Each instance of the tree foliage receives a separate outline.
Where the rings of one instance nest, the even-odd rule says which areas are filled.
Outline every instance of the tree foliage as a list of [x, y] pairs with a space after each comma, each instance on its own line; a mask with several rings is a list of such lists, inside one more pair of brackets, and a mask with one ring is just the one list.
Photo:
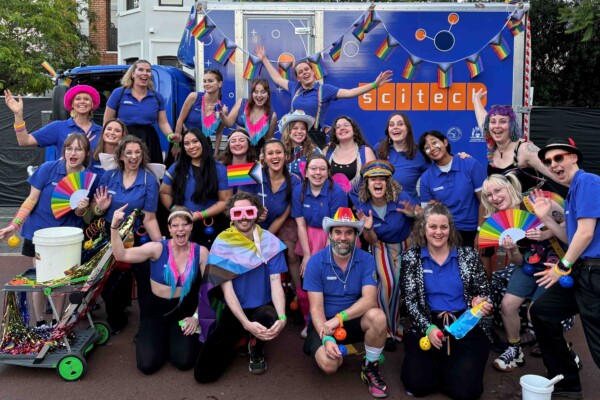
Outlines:
[[600, 2], [597, 0], [582, 0], [574, 4], [572, 4], [568, 7], [562, 8], [560, 14], [560, 21], [567, 24], [567, 33], [575, 33], [582, 32], [583, 36], [582, 41], [587, 42], [593, 40], [598, 40], [598, 33], [600, 30]]
[[56, 70], [70, 68], [84, 62], [97, 62], [97, 54], [88, 38], [80, 32], [80, 18], [88, 18], [87, 3], [73, 0], [0, 0], [0, 61], [0, 84], [18, 93], [29, 93], [40, 94], [53, 87], [48, 73], [41, 67], [42, 61], [48, 61]]

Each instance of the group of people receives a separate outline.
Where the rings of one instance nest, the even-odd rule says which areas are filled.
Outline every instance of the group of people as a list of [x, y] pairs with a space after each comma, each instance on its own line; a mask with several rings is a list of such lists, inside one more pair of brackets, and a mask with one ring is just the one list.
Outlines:
[[[62, 147], [62, 159], [45, 163], [28, 179], [32, 190], [10, 225], [0, 231], [0, 241], [19, 231], [24, 240], [22, 255], [34, 258], [33, 233], [38, 229], [57, 226], [80, 226], [103, 217], [117, 263], [103, 291], [108, 321], [115, 335], [127, 326], [133, 276], [137, 283], [141, 325], [136, 341], [137, 366], [146, 375], [155, 372], [168, 360], [183, 370], [194, 369], [194, 378], [201, 383], [217, 381], [242, 347], [248, 348], [250, 373], [266, 372], [265, 343], [278, 337], [287, 324], [286, 301], [280, 275], [288, 271], [304, 321], [304, 350], [326, 374], [335, 373], [343, 363], [344, 345], [363, 341], [366, 349], [360, 375], [374, 397], [386, 397], [388, 389], [379, 370], [380, 355], [403, 341], [405, 354], [400, 377], [409, 393], [420, 397], [440, 390], [457, 399], [476, 399], [483, 393], [483, 378], [494, 330], [487, 317], [462, 339], [456, 339], [443, 328], [471, 308], [480, 305], [485, 316], [499, 312], [509, 345], [492, 364], [500, 371], [511, 371], [524, 363], [518, 309], [526, 299], [534, 300], [530, 314], [548, 376], [565, 375], [554, 392], [572, 398], [581, 398], [577, 363], [562, 334], [561, 321], [579, 312], [594, 361], [600, 366], [600, 316], [597, 309], [600, 263], [600, 233], [596, 224], [600, 211], [593, 203], [600, 178], [579, 169], [583, 155], [570, 140], [556, 138], [540, 149], [521, 136], [514, 111], [506, 106], [484, 110], [481, 91], [474, 95], [475, 113], [488, 141], [488, 170], [468, 154], [452, 154], [449, 139], [437, 130], [424, 131], [417, 142], [408, 114], [391, 113], [383, 137], [372, 149], [355, 121], [345, 114], [334, 119], [328, 135], [323, 127], [328, 105], [332, 100], [357, 97], [391, 80], [391, 71], [382, 72], [372, 84], [346, 90], [318, 82], [308, 62], [300, 61], [294, 65], [295, 82], [281, 77], [260, 45], [256, 51], [272, 81], [291, 95], [291, 111], [279, 119], [272, 108], [269, 81], [261, 78], [252, 82], [250, 98], [238, 100], [230, 110], [221, 100], [222, 74], [217, 70], [204, 71], [204, 92], [190, 93], [172, 130], [167, 119], [162, 96], [153, 88], [151, 63], [141, 60], [132, 65], [107, 101], [102, 128], [90, 118], [101, 103], [95, 88], [77, 84], [66, 93], [64, 105], [72, 113], [68, 121], [56, 121], [29, 135], [23, 117], [23, 102], [5, 90], [6, 104], [14, 112], [18, 144]], [[538, 216], [546, 228], [526, 231], [527, 243], [506, 238], [498, 244], [506, 250], [511, 275], [507, 287], [491, 288], [493, 250], [476, 251], [479, 228], [492, 213], [525, 207]], [[55, 219], [50, 204], [53, 187], [67, 174], [86, 170], [99, 174], [98, 184], [71, 214]], [[263, 184], [229, 187], [226, 166], [261, 161]], [[136, 208], [144, 214], [133, 248], [125, 246], [119, 233], [120, 222]], [[563, 209], [539, 190], [547, 177], [570, 188]], [[147, 164], [165, 162], [155, 123], [170, 142], [163, 181], [152, 173]], [[36, 325], [46, 324], [41, 295], [33, 299]], [[571, 273], [576, 283], [570, 290], [555, 284], [560, 277]], [[506, 295], [494, 304], [491, 294], [494, 289], [506, 290]], [[419, 343], [426, 336], [434, 350], [422, 351]], [[536, 263], [534, 276], [524, 272], [523, 264]], [[221, 146], [225, 126], [231, 129], [225, 146]], [[278, 124], [281, 140], [273, 137]]]

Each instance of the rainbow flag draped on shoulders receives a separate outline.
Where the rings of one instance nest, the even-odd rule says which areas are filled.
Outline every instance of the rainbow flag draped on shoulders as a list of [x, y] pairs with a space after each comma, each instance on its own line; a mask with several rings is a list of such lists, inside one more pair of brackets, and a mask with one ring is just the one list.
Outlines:
[[219, 312], [222, 307], [222, 302], [211, 291], [221, 284], [261, 266], [286, 249], [282, 241], [268, 231], [256, 225], [254, 232], [254, 240], [250, 240], [233, 227], [227, 229], [217, 236], [211, 248], [208, 258], [199, 295], [199, 318], [201, 331], [200, 340], [204, 342], [210, 332], [213, 325], [218, 319]]

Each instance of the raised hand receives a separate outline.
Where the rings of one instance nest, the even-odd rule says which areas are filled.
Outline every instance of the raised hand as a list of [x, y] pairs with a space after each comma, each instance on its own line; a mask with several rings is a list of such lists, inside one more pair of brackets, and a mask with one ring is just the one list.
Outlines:
[[369, 212], [367, 216], [362, 210], [358, 210], [357, 212], [357, 216], [359, 220], [361, 220], [365, 221], [364, 225], [364, 229], [368, 231], [372, 229], [373, 225], [373, 219], [372, 210], [369, 210]]
[[378, 76], [375, 81], [375, 82], [378, 88], [379, 87], [391, 81], [393, 73], [391, 70], [386, 70], [388, 71], [381, 72]]
[[104, 186], [105, 187], [98, 187], [94, 195], [95, 203], [96, 201], [96, 206], [99, 210], [103, 211], [107, 210], [110, 206], [112, 201], [112, 195], [108, 195], [108, 187]]
[[111, 226], [114, 227], [118, 227], [125, 217], [125, 211], [128, 206], [128, 204], [126, 204], [114, 212], [112, 221]]
[[8, 89], [4, 91], [5, 99], [5, 103], [14, 114], [19, 115], [22, 117], [23, 111], [23, 104], [21, 95], [18, 96], [18, 99], [15, 98], [10, 91]]

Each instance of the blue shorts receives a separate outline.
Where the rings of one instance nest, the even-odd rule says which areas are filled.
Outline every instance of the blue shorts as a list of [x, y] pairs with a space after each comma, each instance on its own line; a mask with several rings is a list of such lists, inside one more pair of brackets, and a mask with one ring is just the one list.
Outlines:
[[[522, 267], [517, 266], [511, 276], [505, 292], [521, 298], [535, 300], [541, 296], [546, 289], [537, 285], [536, 281], [538, 277], [525, 274]], [[542, 271], [545, 268], [536, 268], [535, 273]]]

